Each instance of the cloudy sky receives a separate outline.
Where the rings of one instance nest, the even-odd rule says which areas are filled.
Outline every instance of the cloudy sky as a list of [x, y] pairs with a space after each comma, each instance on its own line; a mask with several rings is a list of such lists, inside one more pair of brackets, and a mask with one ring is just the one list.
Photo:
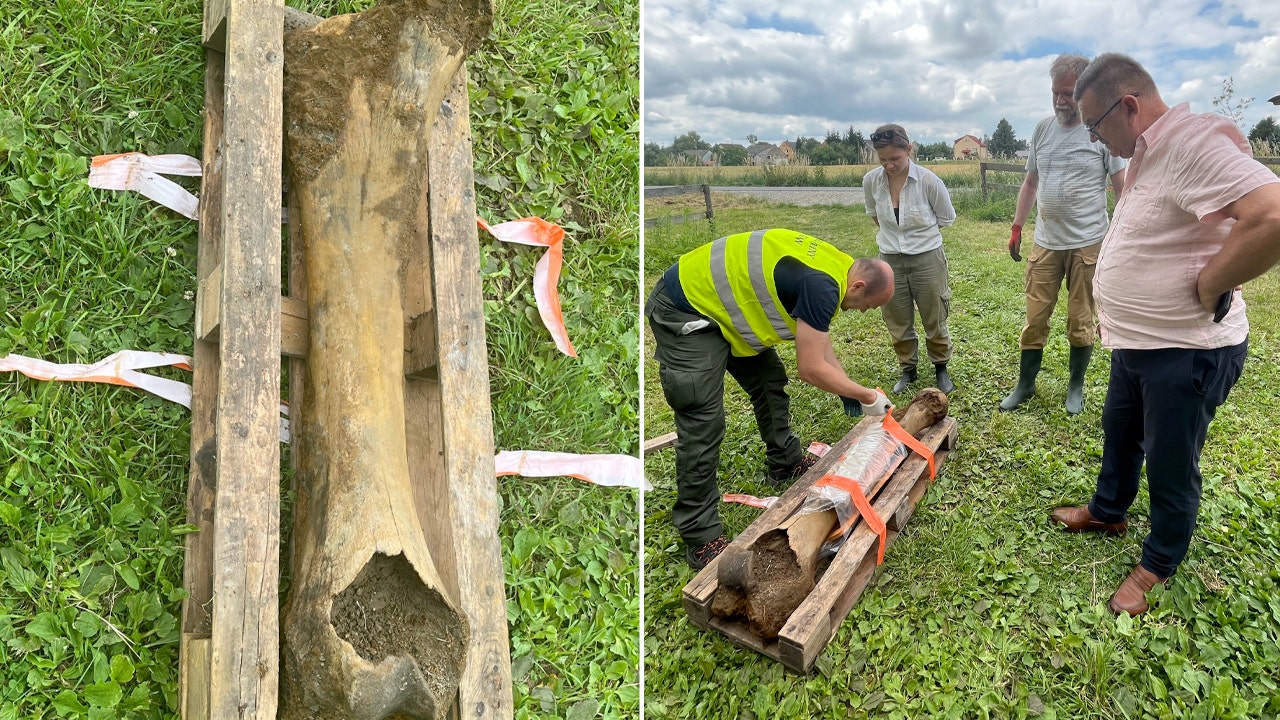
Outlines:
[[1167, 103], [1190, 102], [1193, 111], [1210, 111], [1226, 77], [1234, 77], [1235, 99], [1255, 97], [1244, 116], [1244, 132], [1268, 114], [1280, 120], [1280, 108], [1267, 101], [1280, 92], [1280, 2], [1265, 0], [1018, 0], [1000, 4], [985, 0], [791, 0], [642, 0], [644, 141], [669, 145], [674, 137], [695, 130], [705, 141], [744, 143], [748, 133], [773, 143], [853, 127], [866, 135], [882, 122], [899, 122], [920, 142], [952, 141], [966, 134], [991, 135], [1001, 117], [1008, 119], [1019, 139], [1028, 139], [1037, 121], [1051, 113], [1048, 65], [1061, 51], [1093, 56], [1110, 50], [1132, 55], [1150, 71]]

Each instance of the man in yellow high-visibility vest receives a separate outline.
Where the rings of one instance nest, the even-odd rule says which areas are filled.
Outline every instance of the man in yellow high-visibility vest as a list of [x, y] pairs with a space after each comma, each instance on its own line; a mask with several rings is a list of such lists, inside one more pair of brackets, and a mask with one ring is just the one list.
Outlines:
[[737, 234], [722, 238], [683, 255], [657, 282], [644, 308], [654, 335], [664, 397], [673, 410], [677, 432], [676, 457], [677, 499], [671, 516], [686, 546], [686, 561], [698, 570], [721, 552], [729, 541], [723, 535], [718, 506], [717, 465], [725, 428], [723, 393], [726, 370], [749, 394], [766, 451], [770, 479], [777, 484], [788, 483], [809, 468], [798, 438], [791, 432], [786, 371], [773, 346], [790, 340], [795, 343], [799, 379], [843, 398], [846, 415], [883, 415], [892, 405], [883, 394], [850, 380], [837, 358], [828, 333], [831, 321], [842, 310], [864, 311], [882, 306], [894, 295], [893, 272], [879, 259], [851, 257], [819, 239], [790, 230], [772, 229]]

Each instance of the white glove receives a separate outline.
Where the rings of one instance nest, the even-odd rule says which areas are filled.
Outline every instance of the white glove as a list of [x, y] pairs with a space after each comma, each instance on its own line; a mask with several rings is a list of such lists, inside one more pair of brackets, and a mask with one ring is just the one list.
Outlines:
[[889, 400], [885, 394], [877, 390], [875, 400], [871, 403], [862, 403], [862, 409], [865, 415], [875, 417], [883, 416], [889, 412], [893, 407], [893, 403]]

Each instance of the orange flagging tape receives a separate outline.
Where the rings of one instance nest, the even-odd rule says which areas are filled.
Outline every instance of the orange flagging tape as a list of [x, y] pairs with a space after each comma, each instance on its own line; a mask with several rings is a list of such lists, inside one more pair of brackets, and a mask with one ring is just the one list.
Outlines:
[[736, 503], [758, 508], [765, 509], [772, 507], [778, 500], [778, 496], [771, 496], [762, 498], [746, 494], [727, 493], [722, 496], [722, 501], [728, 503]]
[[[187, 383], [137, 372], [140, 369], [169, 366], [191, 371], [191, 357], [178, 354], [123, 350], [92, 364], [60, 364], [13, 354], [0, 358], [0, 371], [17, 371], [35, 380], [87, 382], [111, 384], [140, 389], [191, 409], [192, 387]], [[280, 420], [282, 441], [289, 442], [288, 407], [282, 403]]]
[[808, 452], [818, 457], [824, 457], [831, 449], [830, 445], [817, 441], [812, 441], [807, 449]]
[[[882, 564], [887, 540], [887, 527], [884, 521], [875, 511], [858, 482], [852, 479], [840, 475], [828, 474], [816, 483], [817, 486], [830, 486], [848, 493], [852, 499], [855, 506], [867, 524], [878, 536], [879, 540], [877, 556], [877, 564]], [[837, 539], [845, 534], [858, 516], [852, 515], [827, 537], [828, 541]]]
[[616, 454], [582, 455], [578, 454], [540, 451], [501, 451], [495, 458], [496, 476], [519, 475], [527, 477], [572, 477], [603, 486], [651, 490], [652, 486], [644, 479], [642, 462], [638, 457]]
[[95, 156], [91, 162], [88, 183], [93, 188], [116, 190], [135, 190], [152, 200], [191, 219], [198, 219], [198, 199], [191, 193], [176, 183], [161, 176], [161, 174], [190, 176], [201, 176], [200, 162], [189, 156], [176, 154], [151, 156], [135, 152]]
[[91, 364], [59, 364], [24, 356], [11, 354], [0, 359], [0, 371], [15, 371], [37, 380], [48, 381], [57, 380], [114, 384], [141, 389], [191, 409], [191, 386], [179, 381], [149, 375], [136, 371], [140, 369], [171, 366], [190, 371], [191, 358], [176, 354], [124, 350]]
[[[14, 354], [0, 357], [0, 372], [16, 371], [36, 380], [105, 383], [141, 389], [191, 409], [192, 387], [183, 382], [136, 372], [140, 369], [169, 366], [191, 371], [191, 357], [177, 354], [125, 350], [118, 352], [94, 364], [60, 364]], [[628, 487], [649, 490], [653, 489], [644, 477], [642, 463], [638, 457], [623, 455], [588, 455], [535, 451], [502, 451], [495, 458], [495, 475], [515, 474], [530, 477], [569, 476], [604, 486]], [[288, 417], [281, 417], [281, 441], [290, 442]], [[281, 414], [288, 416], [288, 406], [281, 403]]]
[[886, 413], [882, 424], [884, 429], [910, 449], [920, 454], [927, 460], [931, 482], [935, 479], [936, 475], [934, 452], [905, 430], [890, 414]]
[[557, 287], [562, 264], [565, 232], [562, 228], [541, 218], [532, 217], [491, 225], [477, 216], [477, 224], [501, 241], [549, 248], [535, 266], [534, 287], [535, 299], [543, 323], [551, 333], [557, 347], [561, 352], [575, 358], [577, 354], [568, 337], [563, 319]]

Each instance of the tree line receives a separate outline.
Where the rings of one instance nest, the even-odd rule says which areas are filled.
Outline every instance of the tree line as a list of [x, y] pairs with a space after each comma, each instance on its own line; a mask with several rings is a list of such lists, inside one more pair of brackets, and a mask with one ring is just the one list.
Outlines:
[[[831, 129], [822, 140], [799, 135], [793, 142], [795, 156], [800, 164], [821, 165], [844, 165], [873, 164], [878, 161], [868, 138], [851, 126], [844, 134]], [[672, 143], [665, 147], [654, 141], [644, 145], [644, 164], [648, 167], [697, 164], [685, 154], [688, 150], [711, 151], [712, 162], [724, 166], [738, 166], [751, 164], [746, 147], [735, 143], [723, 143], [714, 146], [702, 139], [697, 132], [688, 132], [673, 139]], [[1005, 118], [1000, 118], [992, 135], [982, 138], [990, 158], [1013, 158], [1028, 147], [1027, 141], [1017, 138], [1012, 126]], [[1264, 147], [1269, 155], [1280, 154], [1280, 126], [1269, 116], [1255, 124], [1248, 134], [1248, 140], [1258, 146]], [[1223, 82], [1223, 92], [1211, 103], [1216, 111], [1241, 126], [1244, 110], [1253, 98], [1234, 99], [1231, 77]], [[916, 156], [919, 161], [950, 159], [953, 153], [952, 145], [944, 142], [915, 145]], [[751, 134], [745, 138], [748, 146], [758, 143], [758, 136]]]

